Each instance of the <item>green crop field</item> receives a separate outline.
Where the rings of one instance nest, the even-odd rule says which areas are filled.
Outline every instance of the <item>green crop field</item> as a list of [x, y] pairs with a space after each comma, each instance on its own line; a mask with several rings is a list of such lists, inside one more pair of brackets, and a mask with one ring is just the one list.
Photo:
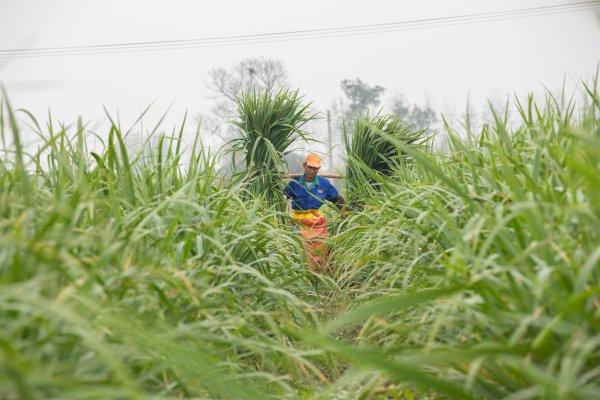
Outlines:
[[[479, 132], [449, 130], [449, 151], [433, 152], [428, 140], [398, 120], [383, 115], [360, 117], [343, 135], [348, 156], [346, 192], [350, 207], [341, 211], [329, 207], [329, 272], [311, 273], [301, 241], [291, 227], [281, 192], [286, 168], [282, 157], [294, 142], [311, 138], [302, 126], [314, 116], [297, 92], [251, 93], [239, 98], [236, 123], [240, 136], [218, 153], [202, 147], [200, 130], [192, 146], [183, 144], [184, 125], [170, 133], [157, 132], [135, 152], [126, 145], [129, 133], [114, 120], [109, 132], [92, 132], [80, 121], [70, 126], [40, 120], [25, 111], [12, 108], [6, 93], [2, 98], [0, 122], [3, 151], [0, 161], [0, 399], [539, 399], [597, 399], [600, 392], [600, 102], [595, 82], [580, 87], [584, 98], [576, 103], [548, 94], [545, 101], [513, 99], [522, 124], [510, 128], [501, 109]], [[244, 170], [225, 175], [218, 166], [232, 152], [244, 159]], [[23, 129], [37, 133], [41, 144], [33, 151], [22, 142]]]

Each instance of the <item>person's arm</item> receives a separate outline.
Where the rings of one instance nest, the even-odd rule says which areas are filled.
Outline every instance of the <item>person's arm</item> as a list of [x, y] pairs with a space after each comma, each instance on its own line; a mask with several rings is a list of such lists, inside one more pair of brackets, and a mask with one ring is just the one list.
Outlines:
[[288, 199], [293, 199], [294, 195], [294, 193], [291, 187], [293, 181], [289, 181], [283, 191], [285, 197]]
[[345, 199], [340, 195], [335, 187], [330, 183], [329, 184], [328, 191], [326, 199], [327, 200], [335, 204], [338, 209], [342, 209], [344, 207], [345, 203]]

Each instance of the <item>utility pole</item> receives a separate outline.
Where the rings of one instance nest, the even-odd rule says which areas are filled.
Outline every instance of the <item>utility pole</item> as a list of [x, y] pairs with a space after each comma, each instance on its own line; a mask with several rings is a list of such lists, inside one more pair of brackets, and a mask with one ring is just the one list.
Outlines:
[[333, 150], [332, 142], [331, 121], [331, 115], [329, 110], [327, 110], [327, 143], [328, 147], [329, 163], [329, 169], [332, 174], [334, 171]]

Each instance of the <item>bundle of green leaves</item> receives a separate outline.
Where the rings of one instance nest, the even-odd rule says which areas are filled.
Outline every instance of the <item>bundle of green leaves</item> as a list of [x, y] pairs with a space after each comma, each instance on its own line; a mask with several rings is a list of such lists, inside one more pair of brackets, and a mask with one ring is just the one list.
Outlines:
[[422, 147], [425, 142], [424, 132], [404, 123], [397, 117], [378, 114], [374, 116], [368, 114], [357, 117], [352, 126], [352, 130], [348, 130], [345, 125], [343, 131], [343, 140], [347, 156], [346, 177], [346, 184], [348, 195], [352, 202], [357, 202], [360, 196], [379, 188], [381, 179], [389, 175], [400, 165], [406, 161], [406, 155], [392, 140], [397, 140], [414, 147]]
[[230, 143], [231, 151], [235, 154], [242, 153], [246, 169], [244, 173], [245, 180], [248, 184], [248, 190], [254, 194], [264, 196], [270, 204], [275, 204], [280, 211], [284, 209], [284, 203], [282, 195], [283, 183], [282, 176], [287, 170], [284, 156], [291, 151], [291, 145], [298, 139], [309, 140], [309, 134], [302, 129], [305, 124], [317, 116], [310, 111], [310, 103], [303, 103], [302, 99], [298, 92], [283, 89], [277, 92], [263, 91], [254, 91], [241, 94], [237, 100], [237, 117], [233, 122], [237, 128], [240, 136]]

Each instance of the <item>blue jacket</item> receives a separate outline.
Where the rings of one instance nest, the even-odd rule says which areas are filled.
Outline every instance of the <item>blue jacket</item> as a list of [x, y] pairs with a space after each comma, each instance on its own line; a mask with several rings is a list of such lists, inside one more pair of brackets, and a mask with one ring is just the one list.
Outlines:
[[303, 175], [289, 182], [284, 189], [284, 193], [286, 197], [292, 200], [292, 209], [297, 210], [319, 209], [325, 200], [335, 202], [339, 196], [337, 190], [326, 178], [315, 176], [315, 183], [309, 193], [306, 188], [306, 183]]

